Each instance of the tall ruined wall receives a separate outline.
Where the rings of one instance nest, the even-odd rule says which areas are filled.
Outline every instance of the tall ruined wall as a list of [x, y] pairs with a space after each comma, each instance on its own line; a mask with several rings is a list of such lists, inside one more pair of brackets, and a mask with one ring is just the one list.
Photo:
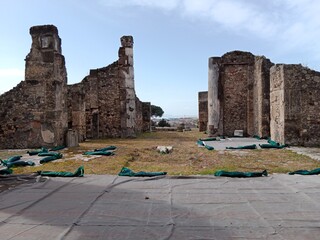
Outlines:
[[198, 105], [199, 123], [199, 131], [205, 131], [207, 130], [208, 116], [208, 91], [203, 91], [205, 92], [199, 92], [198, 95]]
[[262, 137], [270, 137], [270, 69], [273, 64], [270, 60], [262, 56], [255, 56], [254, 75], [254, 84], [253, 89], [254, 97], [253, 95], [254, 117], [254, 135]]
[[220, 74], [221, 74], [220, 79], [221, 86], [220, 90], [220, 105], [222, 102], [223, 120], [223, 134], [229, 136], [233, 136], [235, 130], [244, 130], [244, 135], [254, 135], [253, 110], [253, 84], [254, 80], [253, 76], [254, 68], [254, 57], [251, 53], [245, 52], [235, 51], [223, 55], [221, 59]]
[[21, 82], [17, 87], [6, 93], [0, 96], [0, 116], [0, 148], [29, 148], [43, 146], [48, 146], [63, 145], [65, 141], [65, 134], [67, 130], [67, 105], [66, 92], [67, 76], [64, 57], [61, 53], [61, 41], [58, 35], [58, 31], [56, 27], [52, 25], [30, 27], [30, 33], [32, 37], [32, 43], [30, 52], [26, 58], [25, 81]]
[[150, 132], [151, 130], [151, 102], [142, 102], [142, 121], [143, 125], [142, 126], [142, 132]]
[[[85, 136], [82, 138], [128, 137], [134, 137], [139, 132], [146, 128], [148, 124], [144, 118], [144, 114], [149, 116], [150, 123], [150, 110], [149, 115], [144, 112], [143, 104], [136, 96], [134, 86], [133, 53], [133, 38], [130, 36], [125, 36], [121, 38], [121, 46], [119, 49], [119, 60], [106, 67], [90, 70], [90, 74], [84, 78], [82, 82], [78, 84], [69, 86], [68, 99], [69, 97], [69, 110], [72, 114], [69, 113], [69, 127], [76, 130], [81, 131], [79, 136]], [[77, 121], [75, 118], [82, 119]], [[82, 130], [85, 129], [85, 134]]]
[[285, 143], [293, 145], [314, 146], [320, 146], [320, 73], [298, 65], [290, 64], [292, 65], [278, 65], [272, 68], [271, 73], [271, 118], [271, 138], [282, 143]]
[[222, 135], [233, 136], [235, 130], [243, 130], [245, 136], [249, 136], [258, 135], [262, 137], [268, 137], [270, 132], [269, 124], [270, 114], [269, 95], [270, 77], [269, 68], [273, 65], [270, 60], [263, 57], [255, 56], [248, 52], [234, 51], [227, 53], [221, 57], [213, 57], [209, 58], [209, 62], [208, 95], [207, 99], [208, 108], [207, 112], [203, 111], [199, 111], [199, 118], [203, 124], [207, 124], [202, 119], [208, 117], [208, 123], [207, 127], [209, 136]]
[[78, 139], [81, 143], [83, 141], [87, 138], [86, 135], [86, 125], [85, 104], [85, 95], [83, 89], [83, 85], [81, 84], [75, 84], [73, 85], [69, 85], [68, 88], [68, 128], [76, 131], [78, 135]]
[[83, 87], [83, 93], [85, 97], [86, 132], [87, 138], [121, 137], [121, 117], [122, 111], [120, 97], [120, 91], [118, 73], [118, 64], [116, 62], [108, 66], [100, 69], [90, 70], [90, 74], [82, 81]]

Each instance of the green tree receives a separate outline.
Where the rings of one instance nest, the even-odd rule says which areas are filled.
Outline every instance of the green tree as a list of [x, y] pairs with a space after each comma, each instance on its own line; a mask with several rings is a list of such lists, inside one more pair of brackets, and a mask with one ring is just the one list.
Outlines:
[[151, 116], [156, 117], [163, 117], [161, 116], [165, 113], [164, 112], [161, 107], [155, 105], [151, 105]]
[[164, 119], [162, 119], [158, 122], [158, 126], [161, 127], [170, 127], [171, 125]]

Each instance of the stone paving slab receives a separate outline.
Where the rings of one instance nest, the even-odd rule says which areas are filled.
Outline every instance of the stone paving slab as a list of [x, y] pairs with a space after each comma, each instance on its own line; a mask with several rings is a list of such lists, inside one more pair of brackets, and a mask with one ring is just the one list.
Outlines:
[[319, 239], [320, 229], [320, 177], [278, 174], [274, 174], [267, 177], [245, 179], [205, 176], [173, 177], [135, 178], [106, 175], [102, 176], [88, 175], [82, 178], [48, 178], [46, 182], [28, 183], [0, 193], [0, 224], [1, 240], [32, 239], [177, 239]]

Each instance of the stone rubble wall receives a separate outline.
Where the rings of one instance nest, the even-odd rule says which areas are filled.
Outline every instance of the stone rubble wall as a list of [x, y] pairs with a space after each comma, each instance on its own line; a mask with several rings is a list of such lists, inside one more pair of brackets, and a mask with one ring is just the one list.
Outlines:
[[[233, 136], [235, 130], [243, 130], [244, 136], [250, 136], [257, 135], [261, 137], [269, 136], [270, 132], [269, 123], [270, 116], [269, 93], [269, 70], [272, 64], [268, 58], [255, 56], [248, 52], [235, 51], [227, 53], [221, 57], [217, 57], [209, 58], [209, 64], [208, 105], [210, 100], [215, 94], [215, 88], [212, 88], [212, 82], [217, 80], [209, 77], [218, 76], [219, 80], [218, 87], [218, 99], [213, 99], [206, 113], [199, 112], [199, 119], [208, 118], [208, 123], [202, 122], [209, 125], [207, 128], [210, 135], [220, 135]], [[211, 117], [213, 122], [219, 122], [213, 132], [209, 122]], [[213, 64], [218, 65], [217, 74], [211, 74]], [[201, 129], [205, 128], [201, 125]], [[217, 87], [215, 82], [214, 86]]]
[[42, 146], [50, 147], [64, 144], [67, 130], [67, 96], [66, 92], [67, 76], [64, 57], [61, 53], [61, 41], [58, 35], [58, 31], [56, 27], [52, 25], [46, 25], [44, 26], [37, 26], [30, 28], [30, 32], [32, 39], [32, 43], [30, 52], [26, 58], [25, 81], [23, 81], [10, 91], [0, 95], [0, 104], [1, 108], [0, 115], [0, 148], [32, 148]]
[[202, 132], [207, 130], [208, 118], [208, 91], [198, 92], [198, 102], [199, 124], [199, 131], [201, 131]]
[[312, 146], [320, 146], [320, 73], [297, 64], [281, 64], [271, 68], [271, 93], [272, 98], [271, 105], [271, 138], [272, 138], [281, 143], [311, 147]]
[[83, 79], [80, 83], [67, 86], [67, 74], [64, 57], [61, 53], [61, 41], [56, 27], [52, 25], [44, 25], [30, 28], [32, 43], [30, 52], [26, 58], [25, 80], [9, 91], [0, 96], [0, 149], [7, 148], [37, 148], [41, 146], [51, 147], [65, 144], [68, 130], [72, 131], [73, 137], [81, 142], [88, 138], [123, 137], [135, 137], [140, 131], [150, 131], [150, 103], [143, 103], [137, 98], [134, 87], [133, 50], [133, 38], [129, 36], [122, 36], [119, 51], [119, 59], [106, 67], [90, 70], [90, 74]]

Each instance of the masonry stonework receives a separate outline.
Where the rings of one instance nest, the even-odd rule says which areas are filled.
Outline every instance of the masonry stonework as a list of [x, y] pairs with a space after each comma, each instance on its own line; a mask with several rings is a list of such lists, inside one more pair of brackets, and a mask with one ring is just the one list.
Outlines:
[[268, 86], [269, 78], [268, 69], [271, 62], [267, 59], [263, 57], [257, 57], [248, 52], [235, 51], [224, 54], [222, 57], [217, 57], [209, 58], [208, 99], [208, 124], [207, 129], [210, 136], [220, 135], [233, 136], [235, 130], [243, 130], [245, 136], [250, 136], [254, 135], [265, 136], [269, 135], [269, 105], [264, 105], [269, 101]]
[[320, 73], [307, 68], [301, 65], [293, 64], [288, 65], [280, 64], [272, 67], [270, 72], [271, 78], [270, 101], [271, 99], [271, 138], [283, 144], [287, 144], [305, 146], [320, 146]]
[[58, 35], [58, 31], [56, 27], [52, 25], [47, 25], [43, 26], [37, 26], [30, 28], [30, 33], [32, 37], [32, 44], [30, 52], [26, 57], [25, 80], [21, 82], [18, 86], [0, 96], [0, 148], [27, 148], [43, 146], [50, 146], [63, 145], [65, 142], [65, 135], [67, 131], [67, 76], [64, 57], [61, 53], [61, 40]]
[[208, 118], [208, 91], [198, 92], [198, 102], [199, 120], [198, 124], [199, 128], [199, 131], [205, 131], [207, 130]]
[[119, 59], [106, 67], [90, 70], [90, 74], [83, 79], [80, 83], [67, 86], [67, 75], [64, 58], [61, 52], [61, 41], [56, 27], [52, 25], [30, 27], [30, 33], [32, 37], [32, 44], [30, 52], [26, 58], [25, 81], [23, 81], [10, 91], [0, 95], [0, 148], [31, 148], [43, 146], [52, 147], [50, 146], [64, 145], [68, 130], [80, 141], [90, 138], [121, 137], [134, 137], [138, 132], [150, 130], [150, 103], [143, 103], [137, 98], [134, 87], [133, 48], [133, 38], [129, 36], [122, 36], [119, 51]]

